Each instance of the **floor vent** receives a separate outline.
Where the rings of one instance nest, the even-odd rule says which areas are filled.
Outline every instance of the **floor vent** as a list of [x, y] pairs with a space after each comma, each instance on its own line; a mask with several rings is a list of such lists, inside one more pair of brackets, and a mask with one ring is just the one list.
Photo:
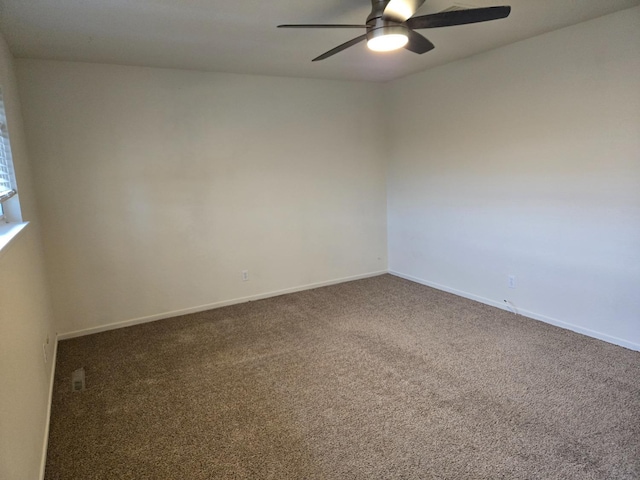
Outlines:
[[72, 374], [72, 392], [84, 391], [86, 389], [85, 378], [85, 372], [84, 368], [76, 369]]

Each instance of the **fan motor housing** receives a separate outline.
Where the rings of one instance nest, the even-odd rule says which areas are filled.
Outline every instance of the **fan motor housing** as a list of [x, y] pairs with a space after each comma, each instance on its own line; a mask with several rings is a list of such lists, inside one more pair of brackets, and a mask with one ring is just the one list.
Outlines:
[[380, 17], [367, 20], [367, 41], [377, 37], [393, 34], [400, 34], [408, 36], [409, 30], [406, 26], [392, 21], [384, 20]]

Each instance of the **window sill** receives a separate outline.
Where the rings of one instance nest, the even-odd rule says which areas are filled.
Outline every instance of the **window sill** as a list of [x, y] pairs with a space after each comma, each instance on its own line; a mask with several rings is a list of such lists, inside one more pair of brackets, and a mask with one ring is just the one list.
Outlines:
[[2, 256], [8, 249], [13, 242], [25, 228], [28, 224], [28, 222], [24, 222], [22, 223], [0, 223], [0, 256]]

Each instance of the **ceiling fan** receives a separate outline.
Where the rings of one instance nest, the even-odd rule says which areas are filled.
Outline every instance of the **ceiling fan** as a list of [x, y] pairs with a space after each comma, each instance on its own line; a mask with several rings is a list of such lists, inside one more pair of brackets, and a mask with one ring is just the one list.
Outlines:
[[278, 28], [343, 28], [366, 29], [366, 33], [336, 47], [313, 59], [313, 61], [323, 60], [367, 39], [367, 46], [373, 51], [389, 51], [398, 49], [403, 47], [411, 52], [422, 54], [432, 50], [434, 46], [429, 40], [413, 30], [477, 23], [505, 18], [509, 15], [511, 10], [511, 6], [499, 6], [446, 11], [432, 14], [414, 17], [415, 12], [426, 0], [371, 0], [372, 9], [364, 24], [293, 24], [278, 25]]

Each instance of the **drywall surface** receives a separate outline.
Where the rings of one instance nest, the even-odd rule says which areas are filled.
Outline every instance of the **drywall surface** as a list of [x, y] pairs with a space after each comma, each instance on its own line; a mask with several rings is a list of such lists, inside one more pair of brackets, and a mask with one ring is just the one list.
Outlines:
[[[45, 252], [51, 280], [54, 308], [62, 333], [155, 316], [306, 285], [386, 271], [386, 170], [379, 116], [381, 86], [348, 82], [296, 79], [31, 60], [18, 61], [18, 74], [30, 152], [35, 164], [37, 190], [41, 201]], [[249, 270], [249, 281], [241, 281], [242, 270]]]
[[[640, 350], [640, 8], [635, 8], [540, 36], [397, 81], [389, 87], [390, 123], [393, 127], [388, 182], [389, 270], [419, 281], [499, 306], [507, 299], [522, 313]], [[515, 288], [508, 288], [508, 275], [515, 275]]]
[[[47, 419], [49, 404], [49, 391], [52, 373], [55, 338], [52, 310], [47, 287], [33, 191], [31, 187], [29, 162], [26, 153], [22, 121], [13, 65], [13, 60], [4, 40], [0, 35], [0, 84], [2, 89], [23, 218], [31, 223], [0, 252], [0, 479], [31, 480], [39, 478], [46, 444]], [[43, 346], [48, 335], [49, 342], [45, 349], [49, 360], [45, 365]]]

